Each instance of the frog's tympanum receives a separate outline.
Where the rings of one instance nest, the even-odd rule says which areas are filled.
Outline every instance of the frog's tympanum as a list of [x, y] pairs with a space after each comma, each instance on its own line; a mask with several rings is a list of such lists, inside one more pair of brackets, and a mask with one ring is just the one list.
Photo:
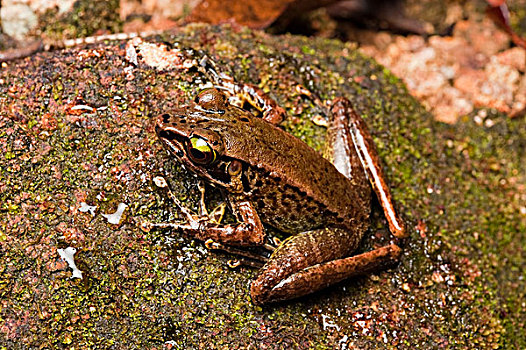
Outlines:
[[[350, 277], [377, 269], [397, 261], [402, 251], [395, 243], [357, 255], [351, 255], [368, 229], [371, 206], [371, 188], [376, 192], [392, 232], [396, 237], [404, 237], [405, 229], [394, 208], [370, 135], [348, 100], [339, 98], [332, 102], [328, 144], [334, 145], [323, 156], [303, 142], [275, 125], [276, 110], [263, 107], [261, 117], [229, 103], [226, 94], [217, 89], [208, 89], [201, 92], [191, 106], [161, 114], [157, 119], [156, 132], [170, 153], [191, 172], [223, 192], [238, 223], [229, 225], [219, 223], [205, 214], [197, 215], [182, 207], [187, 223], [169, 225], [201, 241], [212, 241], [227, 247], [242, 246], [267, 246], [263, 222], [289, 235], [272, 253], [251, 285], [251, 295], [254, 303], [259, 304], [295, 298], [321, 289]], [[256, 92], [250, 94], [258, 106], [277, 106], [274, 102], [251, 85], [236, 85], [240, 90]], [[284, 113], [280, 107], [278, 114]], [[233, 90], [232, 86], [225, 91]]]

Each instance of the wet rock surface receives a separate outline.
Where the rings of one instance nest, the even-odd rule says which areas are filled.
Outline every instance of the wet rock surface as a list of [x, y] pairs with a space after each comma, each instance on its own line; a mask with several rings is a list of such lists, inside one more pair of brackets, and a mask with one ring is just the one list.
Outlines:
[[[524, 324], [526, 317], [524, 269], [526, 241], [525, 136], [524, 120], [494, 113], [462, 118], [455, 127], [437, 123], [408, 93], [399, 78], [359, 53], [353, 45], [327, 40], [288, 36], [276, 37], [240, 28], [192, 26], [159, 37], [146, 39], [162, 51], [168, 67], [145, 62], [139, 43], [116, 42], [41, 54], [5, 65], [0, 73], [0, 256], [0, 343], [7, 349], [48, 347], [57, 348], [297, 348], [453, 348], [457, 349], [525, 347]], [[405, 243], [401, 265], [344, 283], [299, 300], [265, 307], [255, 307], [249, 300], [248, 285], [257, 272], [248, 268], [229, 270], [226, 255], [207, 252], [202, 244], [165, 230], [142, 231], [140, 223], [176, 220], [178, 216], [166, 193], [155, 185], [154, 178], [161, 175], [169, 180], [177, 196], [194, 209], [200, 195], [194, 179], [165, 154], [153, 131], [153, 117], [195, 97], [205, 79], [177, 55], [179, 46], [203, 50], [237, 80], [258, 84], [285, 108], [290, 116], [283, 126], [319, 150], [326, 130], [313, 124], [310, 119], [320, 113], [295, 87], [299, 84], [326, 99], [341, 95], [349, 97], [366, 120], [377, 143], [399, 209], [407, 220], [410, 237]], [[374, 206], [371, 234], [362, 244], [362, 251], [387, 243], [390, 238], [378, 206]], [[74, 277], [71, 262], [60, 257], [59, 249], [74, 252], [75, 267], [82, 272], [82, 279]], [[221, 196], [210, 190], [211, 208]]]

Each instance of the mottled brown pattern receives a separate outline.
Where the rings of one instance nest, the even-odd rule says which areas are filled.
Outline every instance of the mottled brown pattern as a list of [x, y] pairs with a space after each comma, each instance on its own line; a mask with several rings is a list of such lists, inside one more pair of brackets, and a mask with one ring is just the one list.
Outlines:
[[[302, 141], [271, 124], [258, 118], [251, 117], [249, 113], [235, 106], [228, 106], [227, 112], [219, 116], [206, 114], [200, 111], [184, 112], [172, 112], [173, 115], [181, 115], [186, 118], [172, 118], [169, 126], [176, 127], [189, 135], [193, 134], [198, 123], [200, 128], [217, 132], [224, 142], [224, 157], [234, 158], [248, 165], [245, 174], [250, 184], [246, 197], [256, 203], [263, 201], [261, 215], [263, 221], [285, 232], [316, 228], [322, 224], [327, 225], [338, 222], [337, 217], [345, 217], [350, 221], [367, 219], [370, 208], [370, 189], [357, 156], [351, 157], [354, 178], [349, 181], [328, 161], [322, 158], [318, 152], [309, 147]], [[301, 216], [299, 222], [293, 223], [287, 219], [294, 215]], [[194, 169], [193, 164], [186, 164], [197, 173], [206, 173], [207, 169]], [[296, 204], [287, 206], [284, 200], [287, 196], [291, 199], [290, 203], [302, 203], [300, 208]], [[274, 222], [276, 216], [280, 216], [279, 222]], [[209, 174], [202, 174], [206, 178], [210, 178]], [[304, 210], [305, 206], [312, 209]]]
[[[335, 122], [329, 134], [331, 143], [335, 142], [339, 149], [326, 153], [335, 165], [302, 141], [270, 123], [228, 103], [220, 91], [212, 89], [199, 94], [196, 105], [187, 109], [172, 112], [173, 117], [159, 116], [157, 130], [165, 144], [179, 160], [200, 177], [225, 190], [234, 213], [240, 222], [236, 227], [229, 225], [219, 227], [201, 224], [192, 215], [188, 215], [190, 234], [203, 240], [209, 238], [232, 244], [263, 243], [264, 233], [259, 220], [291, 235], [272, 255], [250, 288], [255, 304], [302, 296], [313, 278], [313, 291], [342, 280], [344, 274], [355, 275], [361, 266], [381, 265], [386, 261], [394, 261], [399, 254], [389, 254], [383, 259], [373, 260], [379, 251], [372, 251], [369, 255], [349, 260], [345, 260], [356, 248], [368, 226], [371, 196], [364, 163], [374, 175], [379, 165], [376, 153], [367, 149], [375, 147], [370, 139], [363, 148], [355, 147], [354, 136], [349, 119], [358, 118], [347, 101], [339, 98], [336, 105]], [[319, 278], [329, 262], [341, 270], [341, 274], [326, 273], [327, 279]], [[231, 161], [242, 166], [233, 173], [227, 170]], [[320, 265], [318, 273], [306, 273], [306, 269]], [[253, 238], [249, 237], [248, 223], [254, 229]], [[361, 161], [364, 155], [369, 157], [367, 163]], [[385, 181], [381, 180], [380, 187], [385, 186]]]
[[[244, 174], [251, 185], [251, 191], [243, 195], [254, 202], [262, 221], [284, 232], [293, 234], [311, 229], [333, 225], [348, 226], [349, 223], [366, 220], [368, 216], [368, 210], [361, 210], [362, 217], [348, 217], [346, 212], [342, 213], [331, 210], [328, 205], [308, 195], [304, 191], [285, 182], [283, 178], [275, 176], [260, 169], [248, 168]], [[362, 198], [361, 202], [369, 208], [368, 198]], [[279, 187], [283, 190], [279, 192], [268, 190]]]

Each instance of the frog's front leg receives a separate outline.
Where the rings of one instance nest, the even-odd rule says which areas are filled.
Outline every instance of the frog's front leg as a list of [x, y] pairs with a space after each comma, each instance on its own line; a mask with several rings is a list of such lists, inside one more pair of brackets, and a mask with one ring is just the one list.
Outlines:
[[306, 232], [288, 239], [279, 247], [274, 252], [267, 263], [262, 269], [258, 277], [251, 285], [251, 295], [254, 303], [261, 304], [291, 299], [299, 297], [327, 287], [350, 277], [363, 274], [383, 268], [398, 261], [401, 251], [399, 247], [393, 244], [354, 256], [348, 257], [349, 251], [349, 241], [357, 233], [337, 228], [326, 228]]
[[247, 201], [241, 201], [231, 202], [234, 214], [239, 222], [237, 224], [223, 225], [207, 215], [197, 215], [181, 204], [178, 199], [169, 192], [173, 201], [180, 210], [186, 217], [186, 223], [164, 223], [152, 224], [151, 227], [166, 228], [171, 228], [181, 232], [188, 236], [204, 242], [220, 242], [227, 245], [244, 246], [263, 246], [265, 238], [264, 229], [258, 214], [251, 202]]

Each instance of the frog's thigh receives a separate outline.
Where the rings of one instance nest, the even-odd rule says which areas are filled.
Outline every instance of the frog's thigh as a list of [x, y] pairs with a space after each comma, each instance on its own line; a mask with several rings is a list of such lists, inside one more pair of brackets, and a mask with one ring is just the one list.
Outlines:
[[[388, 246], [383, 247], [355, 256], [335, 259], [310, 265], [297, 270], [283, 278], [276, 277], [280, 268], [276, 268], [276, 263], [273, 267], [271, 260], [262, 270], [262, 274], [252, 284], [251, 289], [251, 293], [254, 303], [259, 304], [295, 298], [314, 292], [353, 276], [364, 274], [374, 270], [380, 269], [397, 261], [401, 253], [401, 249], [396, 245], [393, 244]], [[294, 264], [296, 259], [292, 257], [292, 263], [285, 263], [285, 259], [281, 259], [282, 266]], [[337, 245], [333, 245], [334, 249], [338, 250]], [[307, 255], [304, 250], [303, 256]]]
[[305, 232], [290, 237], [281, 244], [273, 253], [261, 271], [257, 279], [252, 283], [251, 292], [255, 302], [267, 300], [275, 287], [292, 275], [311, 266], [347, 257], [355, 249], [359, 242], [359, 238], [364, 227], [360, 225], [356, 225], [349, 230], [333, 227], [324, 228]]

